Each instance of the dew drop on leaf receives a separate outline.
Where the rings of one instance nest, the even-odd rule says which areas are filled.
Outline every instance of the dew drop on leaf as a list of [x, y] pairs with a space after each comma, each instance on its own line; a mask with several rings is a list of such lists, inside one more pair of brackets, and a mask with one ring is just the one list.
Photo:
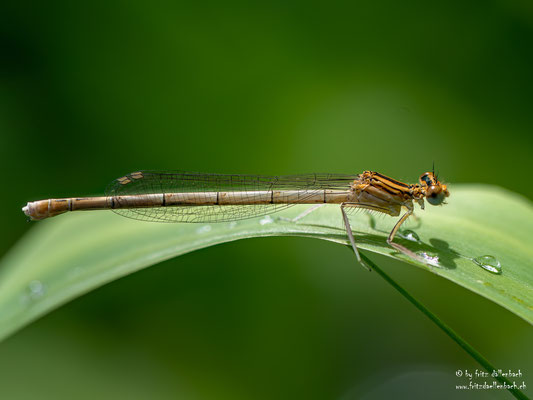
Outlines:
[[275, 221], [268, 215], [267, 215], [259, 221], [260, 225], [264, 225], [269, 224]]
[[201, 234], [209, 232], [213, 229], [212, 228], [210, 225], [205, 225], [200, 227], [195, 231], [199, 234]]
[[34, 300], [44, 295], [45, 291], [45, 287], [40, 280], [32, 280], [28, 285], [27, 292], [29, 299]]
[[427, 264], [434, 266], [440, 266], [439, 263], [439, 258], [437, 254], [432, 252], [418, 252], [417, 254], [423, 258]]
[[406, 230], [401, 231], [400, 236], [405, 239], [413, 242], [420, 243], [421, 241], [417, 233], [411, 230], [406, 229]]
[[472, 260], [475, 264], [488, 271], [495, 274], [500, 274], [502, 273], [502, 269], [500, 261], [493, 256], [491, 255], [482, 255], [484, 256], [480, 256], [473, 259]]

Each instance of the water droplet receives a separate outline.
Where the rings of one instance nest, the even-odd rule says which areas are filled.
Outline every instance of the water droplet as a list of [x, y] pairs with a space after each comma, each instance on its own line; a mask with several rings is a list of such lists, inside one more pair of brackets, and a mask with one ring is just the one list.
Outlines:
[[37, 280], [32, 280], [28, 285], [28, 297], [33, 300], [38, 298], [44, 295], [45, 291], [45, 287], [44, 286], [41, 282]]
[[265, 225], [271, 223], [275, 222], [274, 221], [269, 215], [267, 215], [259, 221], [260, 225]]
[[497, 274], [501, 274], [502, 272], [502, 268], [499, 260], [497, 260], [494, 256], [488, 255], [483, 255], [472, 259], [473, 262], [484, 269], [492, 273]]
[[203, 226], [198, 228], [196, 231], [198, 234], [201, 234], [209, 232], [213, 229], [212, 228], [210, 225], [205, 225]]
[[84, 271], [84, 268], [80, 266], [76, 266], [72, 268], [71, 267], [69, 274], [72, 276], [76, 276], [80, 274]]
[[440, 266], [439, 263], [439, 258], [437, 254], [436, 253], [428, 252], [418, 252], [417, 254], [423, 258], [427, 264], [434, 266]]
[[231, 221], [228, 225], [229, 228], [232, 229], [236, 227], [237, 226], [237, 222], [235, 221]]
[[417, 233], [411, 230], [406, 230], [408, 229], [401, 231], [400, 236], [401, 234], [401, 237], [407, 240], [412, 241], [418, 243], [422, 242], [421, 241]]

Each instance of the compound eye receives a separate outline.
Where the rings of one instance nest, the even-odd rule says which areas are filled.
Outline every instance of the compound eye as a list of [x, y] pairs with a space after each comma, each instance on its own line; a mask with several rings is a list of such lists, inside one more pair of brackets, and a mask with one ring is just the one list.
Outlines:
[[446, 196], [445, 192], [439, 187], [434, 186], [430, 186], [428, 190], [427, 189], [426, 200], [432, 205], [438, 205], [442, 204]]
[[424, 183], [429, 187], [433, 184], [433, 180], [432, 177], [429, 172], [426, 173], [420, 176], [420, 179], [419, 179], [422, 184]]

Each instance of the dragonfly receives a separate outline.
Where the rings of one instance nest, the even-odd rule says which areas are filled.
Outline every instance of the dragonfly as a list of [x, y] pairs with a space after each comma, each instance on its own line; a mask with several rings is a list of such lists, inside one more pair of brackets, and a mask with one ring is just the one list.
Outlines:
[[171, 171], [137, 171], [114, 180], [106, 189], [105, 196], [97, 197], [78, 197], [42, 200], [30, 202], [21, 210], [32, 220], [40, 220], [71, 211], [86, 210], [111, 210], [122, 216], [149, 222], [202, 223], [227, 222], [262, 216], [283, 210], [297, 204], [314, 205], [311, 209], [327, 204], [339, 204], [347, 236], [359, 263], [370, 269], [361, 258], [350, 223], [347, 212], [352, 209], [364, 209], [399, 218], [387, 237], [387, 244], [411, 258], [424, 262], [418, 255], [403, 245], [393, 241], [400, 227], [414, 213], [414, 202], [424, 209], [424, 200], [435, 206], [444, 204], [449, 192], [446, 185], [440, 182], [434, 171], [422, 173], [417, 184], [407, 184], [373, 171], [367, 171], [354, 175], [332, 174], [311, 174], [279, 176], [217, 174]]

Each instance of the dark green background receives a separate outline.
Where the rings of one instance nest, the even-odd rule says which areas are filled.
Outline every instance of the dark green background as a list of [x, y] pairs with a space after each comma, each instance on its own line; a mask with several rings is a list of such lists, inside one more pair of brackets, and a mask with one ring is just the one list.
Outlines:
[[[265, 2], [253, 4], [234, 2], [24, 2], [0, 6], [0, 163], [2, 168], [0, 254], [5, 253], [31, 226], [19, 209], [26, 201], [52, 197], [100, 194], [110, 180], [138, 169], [177, 169], [210, 172], [285, 174], [313, 172], [357, 173], [369, 168], [413, 183], [434, 161], [442, 179], [451, 184], [470, 181], [496, 184], [531, 197], [531, 160], [533, 124], [533, 8], [528, 1], [448, 2], [437, 6], [422, 2]], [[88, 294], [33, 324], [0, 345], [0, 397], [8, 399], [313, 399], [392, 398], [510, 398], [505, 391], [463, 393], [455, 390], [455, 370], [480, 368], [462, 350], [374, 274], [365, 272], [342, 246], [306, 239], [274, 238], [245, 241], [207, 249], [172, 260], [120, 280]], [[533, 387], [532, 326], [490, 302], [437, 277], [404, 264], [375, 256], [371, 257], [501, 368], [521, 369], [529, 386]]]

